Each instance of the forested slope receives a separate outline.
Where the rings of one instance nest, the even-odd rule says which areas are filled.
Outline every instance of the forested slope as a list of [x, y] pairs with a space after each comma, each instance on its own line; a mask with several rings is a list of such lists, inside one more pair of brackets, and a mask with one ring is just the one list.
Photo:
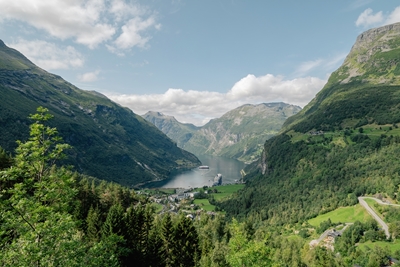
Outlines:
[[259, 162], [247, 170], [247, 185], [236, 197], [221, 205], [232, 216], [253, 216], [268, 220], [271, 224], [280, 224], [301, 221], [344, 205], [351, 205], [357, 202], [357, 196], [380, 192], [393, 199], [400, 198], [399, 186], [400, 182], [400, 160], [398, 156], [400, 149], [400, 132], [397, 125], [400, 121], [400, 112], [399, 59], [400, 23], [370, 30], [360, 35], [342, 66], [332, 74], [325, 86], [309, 104], [300, 112], [287, 120], [281, 133], [265, 143], [262, 157]]
[[33, 64], [16, 50], [7, 47], [0, 40], [0, 125], [0, 146], [12, 154], [16, 146], [16, 140], [25, 140], [28, 136], [29, 114], [33, 114], [38, 106], [45, 106], [57, 118], [49, 123], [59, 129], [65, 141], [73, 147], [66, 163], [72, 164], [78, 171], [98, 178], [116, 182], [130, 186], [149, 181], [166, 178], [172, 171], [181, 168], [189, 168], [201, 164], [195, 156], [177, 147], [171, 140], [155, 127], [128, 109], [120, 106], [99, 93], [81, 90], [57, 76], [46, 72]]

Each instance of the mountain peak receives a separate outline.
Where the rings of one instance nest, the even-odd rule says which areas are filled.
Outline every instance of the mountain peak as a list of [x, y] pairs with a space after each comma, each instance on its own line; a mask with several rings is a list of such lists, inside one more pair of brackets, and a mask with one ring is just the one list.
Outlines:
[[42, 70], [36, 66], [28, 59], [22, 54], [16, 50], [9, 47], [1, 40], [0, 41], [0, 69], [15, 70], [25, 70], [29, 69]]
[[400, 23], [396, 23], [377, 28], [371, 29], [364, 32], [357, 37], [356, 41], [341, 67], [334, 73], [337, 75], [332, 75], [333, 80], [329, 82], [339, 82], [343, 84], [353, 81], [369, 82], [375, 84], [391, 83], [392, 84], [400, 84], [400, 67], [398, 59], [400, 55]]

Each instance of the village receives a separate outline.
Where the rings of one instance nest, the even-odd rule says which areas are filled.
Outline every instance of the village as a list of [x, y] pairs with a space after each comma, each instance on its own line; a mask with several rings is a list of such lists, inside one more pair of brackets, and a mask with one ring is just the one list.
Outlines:
[[217, 206], [213, 205], [216, 201], [229, 196], [244, 187], [244, 184], [239, 182], [232, 184], [222, 184], [222, 175], [218, 173], [215, 177], [211, 186], [204, 186], [200, 188], [165, 188], [145, 189], [135, 192], [139, 194], [145, 194], [154, 205], [157, 213], [162, 214], [167, 212], [176, 213], [180, 212], [185, 213], [187, 217], [193, 219], [202, 214], [206, 214], [214, 217], [219, 211]]

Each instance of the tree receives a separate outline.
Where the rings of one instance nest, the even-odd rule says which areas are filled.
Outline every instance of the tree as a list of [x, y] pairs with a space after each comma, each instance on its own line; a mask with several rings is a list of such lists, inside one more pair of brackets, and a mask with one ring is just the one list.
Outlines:
[[187, 218], [183, 215], [181, 215], [177, 224], [175, 228], [175, 242], [178, 249], [179, 247], [179, 256], [176, 261], [176, 266], [195, 266], [196, 263], [200, 254], [199, 243], [199, 238], [196, 230], [191, 219]]
[[226, 254], [226, 259], [230, 266], [236, 267], [247, 266], [272, 266], [273, 262], [271, 258], [272, 258], [272, 249], [266, 245], [266, 240], [248, 240], [244, 228], [244, 224], [239, 224], [234, 218], [230, 227], [230, 231], [232, 236], [228, 243], [229, 251], [227, 255]]
[[[0, 172], [1, 199], [0, 204], [0, 229], [1, 237], [0, 266], [71, 266], [92, 265], [90, 258], [86, 255], [88, 248], [82, 239], [83, 233], [79, 231], [77, 224], [69, 213], [70, 209], [70, 204], [76, 194], [76, 190], [73, 187], [75, 180], [75, 175], [66, 168], [59, 168], [55, 166], [56, 161], [64, 156], [63, 152], [70, 146], [63, 143], [56, 130], [44, 124], [52, 117], [45, 108], [39, 107], [36, 114], [29, 116], [35, 121], [30, 127], [30, 136], [27, 142], [18, 141], [15, 158], [12, 166]], [[99, 255], [98, 251], [95, 247], [91, 251], [92, 255]], [[110, 256], [101, 263], [107, 265]]]
[[171, 217], [169, 213], [168, 213], [163, 217], [161, 225], [161, 238], [163, 242], [163, 244], [161, 250], [161, 257], [166, 267], [170, 267], [175, 266], [177, 254], [177, 252], [174, 235], [174, 229]]
[[100, 239], [102, 222], [101, 220], [100, 211], [98, 207], [94, 208], [92, 206], [89, 210], [88, 215], [86, 219], [86, 223], [87, 227], [86, 231], [89, 241], [94, 242], [98, 242]]

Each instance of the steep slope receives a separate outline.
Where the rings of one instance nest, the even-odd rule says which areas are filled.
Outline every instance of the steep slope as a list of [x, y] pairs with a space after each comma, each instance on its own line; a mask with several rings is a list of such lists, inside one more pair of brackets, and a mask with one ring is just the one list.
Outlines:
[[400, 161], [398, 156], [400, 152], [400, 132], [397, 125], [400, 121], [400, 46], [400, 23], [366, 31], [358, 37], [356, 42], [342, 66], [332, 74], [325, 86], [309, 104], [300, 112], [287, 120], [280, 134], [267, 141], [260, 161], [247, 170], [249, 174], [246, 178], [248, 182], [246, 188], [235, 198], [223, 203], [222, 207], [235, 216], [247, 215], [260, 217], [276, 224], [301, 221], [344, 205], [351, 205], [357, 203], [357, 196], [380, 192], [391, 198], [400, 200]]
[[178, 122], [173, 116], [169, 116], [158, 112], [150, 111], [143, 115], [142, 117], [153, 124], [165, 134], [177, 143], [178, 147], [183, 148], [188, 141], [199, 128], [192, 124], [187, 124]]
[[266, 103], [257, 105], [244, 105], [228, 112], [221, 117], [213, 120], [201, 127], [196, 127], [190, 124], [184, 124], [180, 123], [174, 118], [170, 116], [166, 116], [156, 112], [149, 112], [143, 117], [154, 124], [172, 139], [177, 142], [178, 146], [198, 155], [205, 154], [233, 158], [243, 161], [251, 162], [258, 158], [262, 150], [264, 142], [279, 132], [282, 125], [287, 118], [300, 111], [300, 107], [283, 103]]
[[26, 118], [31, 114], [35, 113], [37, 106], [47, 107], [56, 118], [50, 123], [57, 128], [66, 142], [73, 146], [68, 163], [73, 164], [77, 170], [89, 175], [131, 186], [148, 181], [165, 178], [176, 169], [196, 166], [200, 163], [195, 156], [177, 147], [171, 140], [155, 127], [128, 109], [120, 106], [99, 93], [80, 90], [60, 77], [49, 73], [37, 67], [16, 50], [7, 47], [0, 40], [0, 90], [1, 94], [0, 103], [0, 146], [11, 152], [16, 148], [15, 140], [25, 140], [28, 136], [30, 120]]
[[304, 132], [314, 129], [322, 129], [344, 127], [360, 126], [367, 123], [375, 122], [379, 124], [392, 123], [397, 122], [400, 114], [397, 87], [400, 83], [400, 41], [399, 37], [400, 31], [400, 22], [367, 31], [358, 36], [356, 42], [340, 68], [331, 75], [326, 85], [308, 105], [299, 113], [286, 121], [283, 128], [287, 129], [291, 128], [297, 131]]

